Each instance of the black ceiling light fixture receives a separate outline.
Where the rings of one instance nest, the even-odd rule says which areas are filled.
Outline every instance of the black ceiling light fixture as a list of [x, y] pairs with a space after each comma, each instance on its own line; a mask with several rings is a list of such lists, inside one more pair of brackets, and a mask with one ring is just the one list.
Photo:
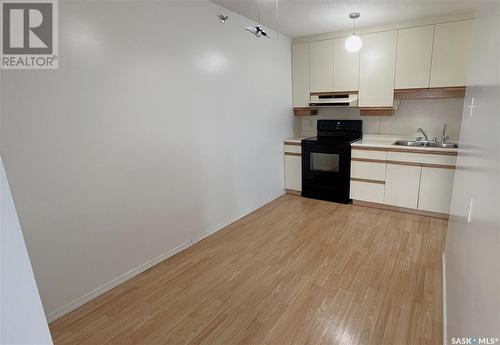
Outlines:
[[252, 26], [248, 27], [245, 29], [257, 37], [263, 37], [270, 38], [269, 34], [264, 30], [263, 29], [261, 25], [261, 0], [258, 0], [258, 25], [254, 27]]
[[220, 14], [219, 13], [218, 18], [221, 23], [225, 23], [226, 19], [227, 21], [229, 17], [226, 15]]

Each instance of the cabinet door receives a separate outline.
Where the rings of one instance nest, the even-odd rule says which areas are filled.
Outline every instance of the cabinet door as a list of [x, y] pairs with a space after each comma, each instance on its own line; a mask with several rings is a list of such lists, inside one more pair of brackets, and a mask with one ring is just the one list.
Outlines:
[[345, 48], [345, 42], [346, 38], [334, 39], [333, 58], [334, 65], [333, 66], [333, 91], [358, 91], [359, 60], [359, 52], [353, 53], [349, 53]]
[[398, 35], [395, 86], [396, 89], [412, 88], [427, 88], [429, 85], [434, 29], [434, 25], [399, 30]]
[[416, 166], [393, 164], [387, 163], [384, 203], [387, 204], [402, 207], [416, 209], [418, 199], [421, 168], [422, 167]]
[[466, 85], [470, 51], [473, 31], [473, 20], [462, 21], [435, 25], [435, 33], [432, 59], [430, 87], [461, 86]]
[[423, 167], [421, 175], [420, 190], [419, 196], [418, 209], [442, 213], [449, 213], [451, 200], [454, 176], [454, 170], [452, 169]]
[[285, 153], [285, 188], [290, 190], [301, 191], [302, 181], [301, 160], [301, 156], [287, 155]]
[[334, 63], [333, 58], [333, 40], [324, 40], [326, 41], [310, 42], [310, 88], [311, 92], [318, 92], [333, 91], [333, 67]]
[[308, 106], [309, 102], [309, 43], [293, 44], [291, 48], [292, 56], [292, 71], [293, 107], [304, 107]]
[[394, 83], [396, 56], [397, 30], [384, 32], [374, 33], [361, 36], [363, 43], [360, 53], [359, 92], [359, 101], [358, 105], [361, 107], [393, 107]]

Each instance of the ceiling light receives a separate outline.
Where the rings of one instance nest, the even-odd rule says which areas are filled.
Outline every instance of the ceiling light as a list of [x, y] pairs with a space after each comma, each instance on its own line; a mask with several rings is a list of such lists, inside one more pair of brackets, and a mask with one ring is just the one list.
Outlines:
[[267, 32], [262, 29], [261, 24], [261, 19], [260, 15], [261, 7], [261, 1], [259, 0], [258, 3], [258, 25], [254, 27], [248, 27], [244, 30], [248, 31], [253, 34], [257, 37], [263, 37], [270, 38], [269, 34], [267, 34]]
[[360, 17], [360, 13], [349, 13], [349, 18], [353, 20], [353, 34], [346, 39], [345, 43], [345, 47], [347, 51], [351, 53], [355, 53], [359, 51], [360, 50], [362, 46], [362, 42], [361, 38], [357, 35], [356, 34], [356, 26], [355, 28], [356, 23], [356, 19]]
[[270, 37], [267, 33], [267, 32], [262, 29], [261, 26], [258, 25], [254, 27], [248, 27], [245, 29], [253, 34], [257, 37], [263, 37], [270, 38]]
[[225, 21], [230, 17], [220, 14], [219, 13], [218, 18], [221, 23], [225, 23]]

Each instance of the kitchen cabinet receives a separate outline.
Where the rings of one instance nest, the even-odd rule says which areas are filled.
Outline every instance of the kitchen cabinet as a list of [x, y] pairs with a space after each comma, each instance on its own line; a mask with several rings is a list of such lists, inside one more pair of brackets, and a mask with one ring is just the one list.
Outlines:
[[378, 183], [369, 182], [365, 181], [351, 180], [350, 187], [350, 198], [354, 200], [358, 200], [367, 202], [378, 203], [380, 204], [384, 202], [384, 184]]
[[392, 107], [394, 102], [394, 83], [396, 56], [397, 30], [380, 32], [362, 35], [363, 46], [360, 52], [359, 71], [359, 107]]
[[417, 209], [419, 189], [421, 166], [417, 166], [396, 164], [387, 164], [384, 203], [390, 205], [401, 207]]
[[427, 167], [422, 167], [418, 205], [418, 209], [428, 211], [443, 213], [449, 213], [451, 200], [454, 176], [454, 169]]
[[385, 181], [386, 167], [386, 162], [380, 163], [371, 162], [363, 161], [358, 161], [352, 158], [351, 165], [351, 177], [353, 178], [368, 179], [378, 181]]
[[467, 84], [467, 73], [469, 62], [469, 56], [471, 47], [473, 30], [473, 20], [460, 21], [440, 24], [435, 24], [435, 28], [430, 83], [430, 87], [462, 86]]
[[300, 142], [285, 142], [284, 147], [284, 181], [286, 190], [300, 192], [302, 189], [302, 176], [301, 149]]
[[[358, 104], [362, 115], [391, 115], [394, 104], [394, 89], [399, 90], [398, 97], [425, 98], [463, 97], [463, 90], [452, 89], [466, 84], [473, 27], [473, 20], [462, 20], [453, 22], [372, 33], [361, 35], [363, 45], [359, 53], [348, 53], [344, 46], [346, 37], [319, 41], [292, 44], [292, 70], [293, 104], [294, 108], [308, 108], [310, 92], [335, 92], [358, 91], [359, 99]], [[411, 96], [401, 93], [410, 91], [417, 92]], [[304, 113], [311, 114], [304, 109]]]
[[395, 74], [395, 89], [416, 88], [425, 88], [429, 87], [429, 82], [431, 67], [431, 62], [433, 46], [434, 25], [412, 28], [398, 30], [396, 67]]
[[333, 90], [333, 69], [334, 63], [333, 40], [323, 40], [325, 41], [310, 42], [310, 60], [309, 58], [310, 65], [309, 69], [310, 71], [310, 92], [327, 92]]
[[292, 65], [292, 89], [293, 107], [309, 107], [309, 95], [310, 91], [309, 86], [309, 43], [301, 43], [291, 45]]
[[449, 213], [454, 174], [454, 170], [456, 163], [456, 152], [431, 150], [421, 151], [388, 148], [357, 146], [353, 146], [351, 152], [351, 200], [367, 202], [423, 211], [430, 211], [441, 217]]
[[337, 92], [350, 91], [358, 91], [359, 60], [359, 52], [353, 53], [349, 53], [345, 48], [345, 42], [346, 38], [338, 38], [333, 40], [333, 91]]
[[301, 160], [301, 156], [287, 155], [285, 153], [285, 189], [296, 191], [301, 191], [302, 183]]
[[386, 164], [387, 152], [383, 151], [363, 150], [358, 150], [353, 148], [351, 152], [351, 172], [350, 195], [350, 199], [382, 204], [384, 201], [384, 195], [386, 171]]

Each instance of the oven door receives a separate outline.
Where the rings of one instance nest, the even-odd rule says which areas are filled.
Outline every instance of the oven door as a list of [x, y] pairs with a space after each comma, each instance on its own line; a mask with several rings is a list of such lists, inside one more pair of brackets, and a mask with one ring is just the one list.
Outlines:
[[344, 203], [349, 203], [350, 167], [350, 160], [351, 156], [350, 145], [345, 143], [339, 144], [306, 144], [302, 145], [302, 196], [307, 197]]

